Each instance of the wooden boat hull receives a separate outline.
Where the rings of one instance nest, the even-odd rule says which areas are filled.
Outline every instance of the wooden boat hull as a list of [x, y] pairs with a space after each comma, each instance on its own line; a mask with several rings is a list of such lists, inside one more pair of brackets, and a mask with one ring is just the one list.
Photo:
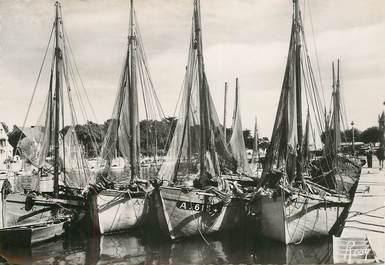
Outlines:
[[177, 187], [161, 187], [156, 188], [154, 199], [155, 209], [160, 227], [163, 233], [171, 239], [175, 239], [185, 237], [212, 233], [228, 229], [234, 228], [242, 224], [246, 221], [246, 215], [247, 202], [246, 200], [231, 198], [227, 202], [214, 193], [202, 190], [195, 189], [187, 191]]
[[0, 229], [0, 245], [5, 245], [7, 246], [12, 245], [20, 247], [21, 246], [30, 246], [34, 244], [40, 243], [60, 236], [65, 232], [65, 225], [67, 221], [61, 221], [56, 223], [41, 223], [21, 225], [17, 226], [4, 228]]
[[346, 208], [350, 207], [351, 203], [346, 202], [346, 199], [340, 202], [332, 202], [317, 200], [299, 195], [295, 199], [291, 199], [282, 191], [280, 196], [275, 198], [263, 197], [261, 203], [262, 207], [261, 222], [261, 231], [264, 236], [282, 242], [286, 244], [303, 242], [301, 241], [311, 237], [324, 236], [329, 235], [337, 222], [339, 222], [340, 217]]
[[29, 199], [27, 195], [19, 193], [12, 193], [7, 195], [3, 203], [3, 227], [8, 227], [23, 224], [40, 222], [43, 220], [49, 220], [57, 216], [59, 212], [63, 215], [69, 215], [73, 217], [73, 221], [79, 221], [84, 218], [85, 214], [83, 201], [76, 199], [53, 199], [41, 196], [37, 196]]
[[101, 234], [112, 233], [130, 229], [139, 226], [144, 222], [148, 212], [148, 195], [145, 191], [139, 192], [132, 192], [108, 189], [109, 190], [103, 190], [96, 194], [96, 193], [92, 195], [93, 199], [90, 205], [91, 219], [92, 225], [96, 227], [97, 231]]

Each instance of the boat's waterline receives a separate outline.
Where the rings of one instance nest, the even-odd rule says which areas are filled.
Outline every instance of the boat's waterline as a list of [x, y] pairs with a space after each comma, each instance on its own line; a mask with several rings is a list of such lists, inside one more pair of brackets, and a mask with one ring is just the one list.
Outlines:
[[221, 231], [237, 227], [246, 221], [247, 211], [247, 200], [230, 198], [220, 198], [217, 194], [203, 190], [196, 189], [188, 190], [176, 187], [160, 187], [156, 189], [154, 198], [155, 208], [161, 230], [167, 237], [173, 239], [197, 235], [202, 235]]
[[293, 200], [282, 191], [281, 195], [275, 198], [265, 197], [261, 197], [262, 212], [261, 225], [260, 230], [263, 235], [286, 244], [295, 243], [299, 243], [308, 238], [313, 237], [329, 235], [335, 226], [344, 210], [352, 204], [349, 201], [342, 198], [339, 202], [337, 201], [320, 200], [299, 195]]
[[127, 230], [138, 226], [144, 223], [149, 212], [149, 201], [148, 199], [150, 192], [146, 192], [142, 191], [138, 192], [123, 191], [117, 190], [110, 189], [106, 190], [103, 190], [96, 194], [92, 194], [93, 198], [90, 204], [91, 210], [92, 225], [96, 227], [99, 233], [104, 234], [117, 232]]

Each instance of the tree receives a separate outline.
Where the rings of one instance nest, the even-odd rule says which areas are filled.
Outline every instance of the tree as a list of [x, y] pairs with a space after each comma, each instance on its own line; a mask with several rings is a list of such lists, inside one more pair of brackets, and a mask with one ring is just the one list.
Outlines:
[[363, 141], [365, 143], [372, 143], [379, 142], [379, 138], [380, 132], [378, 127], [377, 126], [373, 126], [368, 128], [361, 133], [361, 141]]
[[154, 155], [155, 145], [157, 148], [157, 152], [161, 151], [164, 153], [168, 147], [166, 145], [170, 142], [174, 132], [176, 126], [177, 120], [174, 116], [169, 118], [166, 118], [160, 121], [154, 120], [144, 120], [140, 121], [140, 143], [142, 152], [146, 155]]
[[[352, 129], [346, 129], [346, 130], [342, 132], [341, 137], [342, 142], [352, 142]], [[355, 142], [361, 141], [361, 131], [357, 130], [359, 129], [354, 128], [354, 138]]]
[[79, 141], [83, 146], [84, 147], [85, 155], [88, 157], [93, 157], [98, 155], [100, 151], [101, 146], [103, 142], [106, 131], [103, 131], [107, 128], [103, 125], [99, 125], [93, 122], [89, 121], [84, 125], [76, 125], [75, 128], [76, 134]]
[[[321, 140], [323, 144], [325, 144], [326, 136], [326, 132], [322, 132], [321, 135]], [[343, 142], [348, 141], [344, 138], [346, 138], [344, 134], [344, 132], [340, 132], [341, 141]], [[331, 134], [328, 134], [332, 137], [335, 137], [333, 136], [334, 134], [334, 129], [330, 129], [329, 133]], [[351, 138], [351, 129], [349, 134], [350, 136], [350, 140]], [[357, 135], [356, 132], [355, 130], [355, 132], [355, 139]], [[344, 131], [346, 132], [349, 130]]]

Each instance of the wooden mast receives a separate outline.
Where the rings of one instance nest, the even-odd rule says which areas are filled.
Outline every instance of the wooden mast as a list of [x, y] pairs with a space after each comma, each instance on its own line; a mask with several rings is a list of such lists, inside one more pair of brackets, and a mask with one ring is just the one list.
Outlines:
[[[334, 132], [332, 132], [330, 131], [330, 141], [334, 141], [331, 144], [333, 145], [328, 148], [331, 148], [331, 152], [332, 158], [336, 153], [336, 129], [337, 131], [336, 122], [336, 86], [335, 73], [334, 60], [332, 63], [332, 89], [333, 107], [333, 111], [332, 115], [333, 121], [332, 119], [333, 125], [333, 126], [330, 126], [330, 130], [331, 129], [334, 127]], [[332, 138], [331, 136], [332, 134], [333, 136]]]
[[301, 77], [301, 29], [300, 16], [299, 5], [298, 0], [293, 0], [294, 4], [294, 15], [295, 37], [295, 72], [296, 94], [296, 105], [297, 117], [296, 115], [297, 121], [297, 136], [298, 140], [297, 147], [297, 178], [302, 178], [302, 152], [301, 148], [303, 135], [302, 116], [302, 100]]
[[226, 141], [226, 124], [227, 108], [227, 98], [228, 86], [227, 82], [225, 82], [225, 86], [224, 101], [224, 110], [223, 127], [224, 138]]
[[57, 198], [59, 197], [59, 129], [60, 123], [59, 119], [60, 119], [59, 113], [60, 109], [60, 100], [59, 102], [60, 94], [60, 82], [61, 74], [60, 61], [62, 57], [61, 50], [59, 46], [59, 2], [56, 2], [55, 5], [56, 12], [55, 17], [55, 92], [54, 96], [55, 104], [55, 111], [54, 134], [54, 176], [53, 183], [54, 197]]
[[337, 63], [337, 73], [336, 88], [336, 92], [335, 96], [336, 100], [336, 106], [335, 104], [336, 109], [335, 126], [335, 154], [337, 155], [340, 143], [340, 127], [341, 111], [340, 92], [340, 61], [338, 58]]
[[133, 0], [130, 1], [131, 6], [130, 13], [130, 23], [129, 46], [129, 56], [130, 68], [128, 69], [130, 78], [129, 79], [128, 91], [129, 97], [129, 107], [130, 113], [129, 117], [130, 127], [130, 134], [131, 136], [129, 141], [130, 145], [130, 160], [131, 178], [132, 182], [138, 175], [138, 158], [140, 150], [139, 151], [138, 139], [139, 141], [138, 132], [139, 128], [138, 123], [138, 105], [136, 81], [136, 63], [135, 59], [136, 53], [136, 38], [134, 30], [134, 11]]
[[233, 128], [232, 128], [234, 131], [234, 127], [237, 114], [238, 108], [239, 91], [239, 87], [238, 76], [236, 79], [235, 96], [235, 101], [233, 113]]
[[194, 0], [194, 14], [195, 36], [195, 40], [197, 52], [198, 64], [198, 69], [199, 91], [200, 113], [200, 175], [204, 174], [206, 170], [205, 161], [206, 152], [208, 148], [207, 145], [207, 135], [208, 122], [207, 99], [207, 94], [204, 73], [204, 65], [202, 51], [201, 27], [200, 14], [200, 0]]
[[332, 120], [333, 126], [332, 126], [334, 130], [331, 132], [333, 136], [332, 139], [333, 140], [332, 147], [332, 155], [335, 156], [338, 154], [338, 151], [340, 143], [340, 121], [341, 117], [340, 104], [340, 90], [339, 69], [339, 58], [337, 61], [337, 76], [335, 71], [334, 62], [332, 64], [332, 75], [333, 81], [332, 85], [333, 89], [333, 111]]
[[258, 140], [259, 137], [258, 132], [257, 115], [255, 118], [254, 136], [253, 148], [253, 152], [251, 162], [252, 164], [254, 161], [256, 156], [258, 158], [257, 167], [257, 175], [258, 177], [258, 172], [260, 161], [260, 156]]

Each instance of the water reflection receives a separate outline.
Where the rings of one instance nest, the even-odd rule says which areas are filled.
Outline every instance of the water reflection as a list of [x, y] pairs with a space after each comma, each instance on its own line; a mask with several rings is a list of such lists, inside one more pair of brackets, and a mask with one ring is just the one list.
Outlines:
[[199, 264], [258, 263], [298, 264], [309, 263], [332, 263], [332, 241], [328, 238], [320, 240], [309, 241], [299, 245], [293, 245], [287, 246], [258, 237], [236, 231], [222, 235], [212, 236], [205, 239], [199, 238], [194, 238], [177, 242], [170, 242], [161, 237], [156, 233], [144, 233], [140, 232], [128, 233], [89, 238], [81, 233], [75, 233], [59, 240], [28, 248], [7, 248], [0, 250], [0, 254], [11, 263], [24, 264], [112, 264]]
[[267, 263], [280, 264], [284, 263], [289, 264], [329, 264], [333, 263], [333, 245], [332, 238], [325, 238], [309, 240], [298, 245], [294, 244], [286, 246], [279, 243], [260, 238], [256, 241], [254, 253], [254, 262], [265, 264]]

